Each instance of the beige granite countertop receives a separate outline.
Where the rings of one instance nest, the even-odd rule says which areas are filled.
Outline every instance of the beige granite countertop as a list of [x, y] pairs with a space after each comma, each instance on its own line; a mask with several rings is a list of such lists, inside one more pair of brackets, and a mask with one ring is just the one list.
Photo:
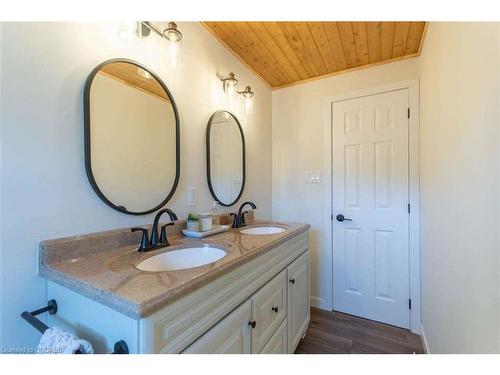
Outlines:
[[[247, 227], [273, 224], [286, 229], [283, 233], [267, 235], [249, 235], [241, 234], [238, 228], [201, 239], [186, 238], [180, 233], [181, 223], [176, 225], [170, 234], [169, 239], [171, 246], [144, 253], [138, 253], [139, 233], [129, 233], [131, 228], [40, 242], [39, 263], [39, 275], [88, 297], [133, 318], [138, 319], [145, 317], [228, 272], [240, 266], [289, 239], [308, 230], [310, 225], [302, 224], [271, 222], [255, 222]], [[156, 272], [148, 272], [137, 269], [135, 265], [148, 258], [169, 251], [196, 246], [202, 246], [206, 244], [222, 249], [227, 253], [225, 257], [211, 264], [183, 270]]]

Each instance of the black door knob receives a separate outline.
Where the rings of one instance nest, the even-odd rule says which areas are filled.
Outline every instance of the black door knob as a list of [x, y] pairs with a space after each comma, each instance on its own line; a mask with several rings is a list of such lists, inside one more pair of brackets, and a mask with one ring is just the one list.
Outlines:
[[288, 281], [293, 284], [295, 283], [295, 279], [293, 278]]
[[344, 215], [340, 214], [339, 213], [336, 217], [336, 220], [340, 222], [347, 221], [352, 221], [352, 219], [347, 218], [346, 219]]
[[273, 311], [276, 313], [278, 313], [279, 310], [277, 306], [273, 306], [272, 308], [272, 312]]
[[250, 326], [253, 328], [257, 327], [256, 326], [256, 321], [250, 321], [249, 323], [249, 327]]

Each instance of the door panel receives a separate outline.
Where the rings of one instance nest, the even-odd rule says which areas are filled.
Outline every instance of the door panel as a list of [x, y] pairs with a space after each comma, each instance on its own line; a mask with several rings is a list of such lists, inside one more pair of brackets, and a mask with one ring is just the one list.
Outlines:
[[249, 354], [251, 351], [251, 339], [249, 322], [251, 321], [251, 302], [248, 300], [241, 305], [218, 323], [196, 341], [183, 352], [187, 354]]
[[344, 149], [345, 167], [345, 192], [344, 201], [345, 207], [354, 208], [359, 208], [359, 190], [360, 168], [360, 144], [357, 145], [346, 145]]
[[295, 350], [306, 329], [310, 319], [310, 304], [309, 281], [309, 263], [308, 254], [304, 253], [290, 264], [287, 268], [288, 290], [288, 352], [292, 354]]
[[[408, 197], [408, 89], [333, 103], [333, 207], [334, 211], [333, 234], [334, 247], [333, 304], [335, 310], [407, 328], [409, 324], [408, 300], [409, 296]], [[340, 213], [348, 220], [339, 221], [334, 218]]]
[[263, 354], [287, 354], [288, 350], [287, 337], [287, 320], [285, 319], [280, 326], [269, 340], [260, 353]]
[[345, 231], [345, 246], [346, 250], [345, 252], [347, 280], [348, 291], [354, 293], [360, 293], [359, 282], [359, 271], [358, 264], [359, 264], [361, 255], [360, 250], [360, 244], [361, 230], [354, 228], [347, 228]]

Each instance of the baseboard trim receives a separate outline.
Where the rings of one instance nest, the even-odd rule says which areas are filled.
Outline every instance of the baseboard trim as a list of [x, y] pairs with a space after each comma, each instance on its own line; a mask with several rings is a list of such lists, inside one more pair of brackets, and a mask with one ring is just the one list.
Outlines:
[[431, 354], [426, 337], [423, 325], [420, 325], [421, 337], [421, 339], [425, 355], [426, 354]]
[[310, 298], [310, 303], [312, 307], [314, 307], [326, 310], [332, 310], [327, 305], [325, 299], [312, 296]]

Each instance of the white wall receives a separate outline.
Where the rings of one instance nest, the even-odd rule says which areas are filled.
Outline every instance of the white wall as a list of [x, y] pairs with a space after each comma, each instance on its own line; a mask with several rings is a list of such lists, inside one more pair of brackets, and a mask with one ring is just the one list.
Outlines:
[[83, 136], [83, 86], [87, 76], [94, 67], [106, 59], [124, 57], [139, 61], [157, 73], [171, 90], [179, 109], [181, 120], [181, 175], [178, 190], [168, 205], [182, 217], [187, 213], [187, 189], [191, 186], [199, 188], [200, 204], [195, 210], [206, 211], [213, 202], [206, 183], [204, 142], [206, 123], [216, 109], [228, 109], [224, 101], [220, 82], [216, 75], [234, 71], [242, 85], [250, 84], [255, 92], [256, 113], [248, 118], [237, 108], [247, 143], [247, 183], [242, 200], [249, 198], [258, 205], [257, 218], [271, 218], [271, 92], [260, 80], [237, 60], [197, 23], [180, 23], [179, 28], [184, 34], [183, 46], [184, 54], [182, 69], [173, 71], [168, 67], [164, 42], [155, 36], [151, 38], [152, 46], [126, 44], [116, 37], [119, 24], [61, 23], [3, 23], [1, 27], [1, 224], [1, 348], [33, 346], [39, 338], [39, 334], [19, 317], [20, 312], [41, 307], [47, 300], [45, 281], [37, 276], [37, 253], [39, 240], [148, 223], [152, 221], [152, 216], [129, 216], [113, 210], [104, 204], [91, 189], [84, 171]]
[[432, 353], [500, 352], [499, 309], [500, 290], [499, 279], [499, 177], [500, 140], [499, 135], [500, 41], [500, 23], [430, 23], [421, 58], [421, 179], [422, 316], [423, 326], [429, 349]]
[[331, 221], [324, 222], [324, 202], [328, 193], [323, 174], [321, 184], [304, 184], [304, 175], [306, 171], [324, 171], [324, 154], [325, 98], [376, 86], [418, 77], [418, 59], [411, 59], [352, 72], [274, 91], [272, 103], [273, 131], [273, 219], [286, 221], [305, 222], [311, 224], [311, 252], [312, 284], [311, 293], [314, 304], [324, 308], [332, 308], [332, 271], [331, 244], [326, 243], [325, 237]]

